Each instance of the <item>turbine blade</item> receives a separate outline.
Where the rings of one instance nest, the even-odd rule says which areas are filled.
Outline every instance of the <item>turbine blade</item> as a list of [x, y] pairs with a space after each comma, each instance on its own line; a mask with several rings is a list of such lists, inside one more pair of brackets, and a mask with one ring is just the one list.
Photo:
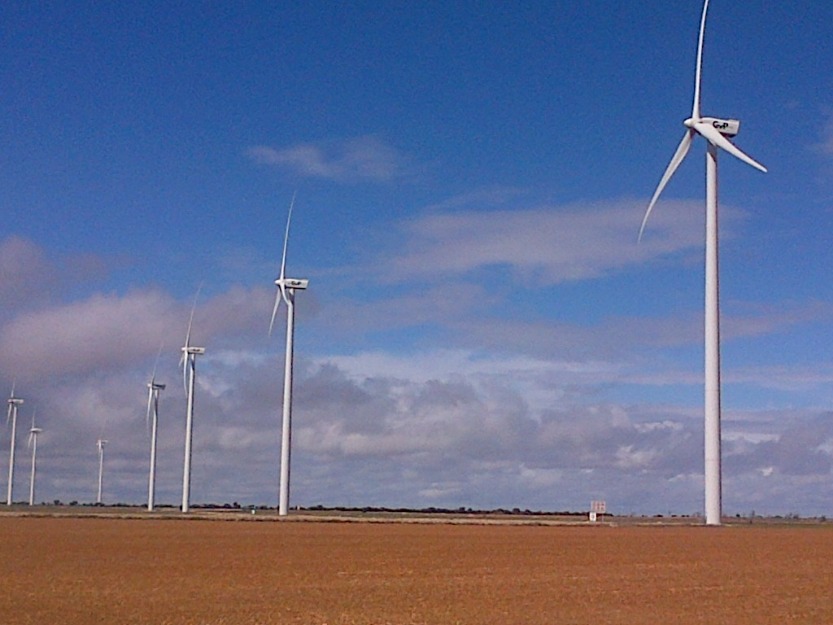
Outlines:
[[692, 130], [687, 130], [682, 140], [678, 146], [657, 187], [650, 201], [642, 221], [637, 241], [641, 241], [643, 233], [650, 215], [658, 199], [668, 182], [684, 159], [690, 149], [694, 133]]
[[203, 284], [201, 281], [195, 294], [189, 318], [188, 328], [187, 329], [185, 346], [186, 348], [190, 346], [190, 339], [192, 327], [193, 320], [196, 306]]
[[187, 330], [185, 342], [185, 346], [186, 348], [190, 346], [190, 338], [192, 326], [193, 316], [194, 312], [192, 308], [191, 314], [188, 325]]
[[[8, 427], [11, 417], [13, 405], [11, 401], [9, 401], [8, 407], [7, 420], [6, 424]], [[16, 383], [16, 378], [15, 378], [11, 389], [10, 400], [15, 398], [14, 394]]]
[[34, 408], [32, 418], [32, 426], [29, 433], [29, 437], [27, 445], [28, 448], [31, 448], [33, 439], [36, 435], [36, 429], [35, 420], [36, 410]]
[[187, 378], [187, 368], [188, 364], [189, 356], [183, 348], [183, 354], [181, 360], [181, 364], [183, 368], [183, 387], [186, 397], [188, 393]]
[[291, 218], [297, 192], [294, 192], [291, 200], [286, 224], [285, 235], [280, 272], [280, 279], [283, 280], [285, 276], [285, 270], [287, 254], [289, 234], [290, 228]]
[[150, 431], [150, 421], [152, 405], [154, 390], [152, 384], [149, 387], [148, 401], [147, 405], [146, 424], [146, 428], [149, 435]]
[[196, 305], [203, 283], [201, 282], [198, 287], [197, 291], [195, 295], [190, 314], [185, 344], [182, 356], [180, 363], [183, 368], [183, 386], [187, 396], [187, 368], [189, 357], [187, 349], [190, 347], [190, 339], [194, 314], [195, 312]]
[[698, 43], [695, 78], [695, 88], [692, 112], [692, 119], [700, 119], [700, 101], [702, 58], [704, 40], [705, 26], [709, 0], [705, 0], [701, 20]]
[[281, 286], [276, 294], [275, 302], [272, 313], [269, 329], [269, 336], [271, 336], [274, 324], [275, 319], [277, 314], [282, 296], [283, 287]]
[[751, 166], [765, 173], [768, 172], [766, 168], [743, 152], [732, 143], [710, 124], [705, 122], [700, 122], [695, 124], [695, 130], [715, 146], [720, 148]]
[[161, 355], [162, 350], [165, 342], [161, 342], [157, 355], [152, 372], [151, 381], [152, 386], [155, 382], [155, 375]]

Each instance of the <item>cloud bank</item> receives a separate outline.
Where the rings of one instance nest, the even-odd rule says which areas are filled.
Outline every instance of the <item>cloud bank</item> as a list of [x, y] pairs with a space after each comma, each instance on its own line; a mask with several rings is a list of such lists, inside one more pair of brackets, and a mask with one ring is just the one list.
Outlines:
[[[351, 284], [327, 292], [326, 271], [321, 272], [319, 292], [299, 302], [297, 325], [293, 497], [296, 504], [585, 509], [591, 499], [605, 498], [613, 511], [696, 513], [702, 506], [701, 320], [699, 310], [671, 310], [648, 317], [613, 312], [588, 319], [501, 313], [537, 290], [577, 283], [590, 290], [596, 281], [626, 275], [652, 263], [689, 263], [702, 240], [700, 204], [668, 201], [641, 245], [635, 242], [640, 206], [628, 201], [579, 206], [473, 210], [453, 203], [433, 208], [389, 231], [387, 244], [357, 267], [364, 289]], [[72, 299], [46, 298], [19, 289], [56, 269], [36, 243], [15, 236], [0, 243], [0, 290], [14, 295], [0, 325], [0, 374], [26, 398], [22, 419], [35, 408], [44, 431], [40, 446], [43, 499], [90, 501], [95, 491], [97, 437], [109, 439], [104, 499], [142, 503], [146, 492], [148, 444], [145, 418], [146, 384], [161, 342], [163, 348], [156, 379], [168, 384], [160, 402], [159, 502], [177, 503], [181, 481], [185, 402], [178, 362], [191, 302], [155, 288], [106, 293], [95, 290]], [[208, 348], [199, 363], [192, 491], [195, 502], [276, 503], [283, 344], [265, 337], [274, 292], [229, 285], [201, 295], [194, 322], [194, 341]], [[813, 406], [776, 410], [754, 401], [724, 411], [725, 497], [727, 511], [820, 513], [829, 502], [833, 435], [826, 412]], [[785, 306], [727, 305], [725, 341], [751, 341], [824, 321], [828, 307], [811, 301]], [[792, 397], [829, 386], [831, 374], [810, 366], [785, 369], [761, 364], [724, 369], [727, 396], [741, 397], [740, 388]]]

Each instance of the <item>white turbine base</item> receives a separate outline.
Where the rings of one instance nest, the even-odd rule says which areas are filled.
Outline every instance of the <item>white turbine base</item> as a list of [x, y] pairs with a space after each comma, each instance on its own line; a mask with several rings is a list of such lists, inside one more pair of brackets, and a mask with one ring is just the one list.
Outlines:
[[704, 394], [704, 448], [705, 516], [707, 525], [720, 525], [722, 516], [721, 449], [721, 403], [719, 309], [719, 274], [717, 148], [710, 143], [706, 155], [706, 240], [704, 349], [705, 367]]
[[291, 440], [291, 421], [292, 399], [294, 335], [294, 289], [288, 289], [288, 295], [286, 299], [287, 309], [287, 321], [283, 401], [282, 416], [279, 501], [278, 511], [280, 516], [288, 515], [290, 484]]

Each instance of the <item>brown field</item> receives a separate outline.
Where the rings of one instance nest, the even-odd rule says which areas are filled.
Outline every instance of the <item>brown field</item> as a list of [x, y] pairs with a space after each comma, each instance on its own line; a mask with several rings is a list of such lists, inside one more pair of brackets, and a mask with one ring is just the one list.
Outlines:
[[321, 625], [362, 624], [652, 624], [833, 624], [833, 528], [829, 524], [812, 526], [649, 527], [492, 525], [417, 523], [252, 522], [1, 516], [0, 521], [0, 622], [7, 624], [122, 624], [193, 625], [300, 623]]

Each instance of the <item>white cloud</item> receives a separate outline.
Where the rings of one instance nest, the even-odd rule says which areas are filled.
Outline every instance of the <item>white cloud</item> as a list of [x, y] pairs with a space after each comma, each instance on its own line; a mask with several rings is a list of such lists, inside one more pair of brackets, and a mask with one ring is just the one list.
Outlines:
[[[538, 284], [552, 284], [600, 277], [671, 254], [690, 251], [703, 247], [703, 211], [701, 202], [668, 200], [662, 204], [640, 245], [636, 239], [642, 206], [641, 202], [616, 202], [566, 206], [554, 206], [517, 210], [474, 210], [424, 215], [406, 223], [403, 232], [404, 239], [380, 266], [384, 268], [389, 279], [404, 280], [457, 276], [485, 268], [509, 267], [520, 279]], [[738, 219], [738, 211], [723, 207], [725, 227]]]
[[336, 142], [304, 143], [282, 148], [275, 148], [261, 145], [249, 148], [245, 153], [257, 163], [287, 168], [305, 177], [321, 178], [343, 182], [371, 181], [382, 182], [390, 181], [401, 174], [404, 158], [393, 148], [376, 137], [367, 135]]
[[56, 257], [47, 253], [42, 247], [29, 239], [18, 235], [12, 235], [0, 240], [0, 296], [5, 304], [0, 312], [0, 319], [8, 319], [18, 311], [41, 305], [63, 294], [66, 290], [93, 279], [100, 279], [122, 261], [114, 258], [105, 258], [89, 253], [74, 253]]
[[421, 490], [419, 492], [420, 497], [430, 500], [454, 497], [460, 493], [460, 489], [456, 487], [444, 485], [435, 485]]
[[[12, 377], [33, 382], [37, 377], [51, 375], [88, 374], [110, 367], [128, 366], [139, 358], [156, 353], [162, 343], [167, 352], [177, 352], [184, 338], [191, 303], [179, 302], [161, 291], [143, 290], [123, 294], [96, 294], [78, 301], [22, 312], [0, 328], [0, 369]], [[269, 297], [267, 289], [247, 290], [234, 286], [229, 291], [198, 303], [192, 338], [194, 343], [199, 343], [218, 335], [227, 335], [254, 328], [268, 318]]]
[[564, 469], [531, 468], [521, 464], [519, 471], [519, 478], [530, 488], [542, 488], [551, 487], [563, 481], [564, 473]]
[[798, 393], [805, 393], [811, 389], [829, 388], [833, 381], [833, 370], [828, 363], [809, 366], [805, 365], [786, 366], [782, 365], [767, 366], [763, 365], [729, 369], [722, 377], [725, 383], [742, 383], [753, 384], [761, 388], [766, 388]]
[[622, 445], [615, 451], [616, 466], [623, 469], [628, 470], [647, 468], [655, 461], [659, 453], [659, 450], [653, 449], [638, 449], [633, 445]]
[[131, 293], [125, 296], [99, 294], [82, 301], [21, 314], [0, 329], [0, 359], [3, 371], [14, 371], [26, 380], [45, 375], [88, 373], [103, 367], [125, 364], [141, 354], [157, 349], [161, 339], [171, 338], [170, 330], [174, 327], [175, 302], [159, 292], [148, 291]]
[[721, 324], [721, 335], [730, 339], [765, 335], [784, 330], [794, 325], [816, 322], [829, 318], [833, 312], [833, 307], [828, 303], [818, 301], [778, 303], [758, 304], [730, 302], [729, 306], [725, 306]]
[[16, 236], [11, 236], [0, 242], [0, 297], [12, 306], [19, 305], [21, 300], [26, 300], [33, 294], [42, 291], [44, 282], [51, 283], [48, 264], [41, 249], [29, 240]]

